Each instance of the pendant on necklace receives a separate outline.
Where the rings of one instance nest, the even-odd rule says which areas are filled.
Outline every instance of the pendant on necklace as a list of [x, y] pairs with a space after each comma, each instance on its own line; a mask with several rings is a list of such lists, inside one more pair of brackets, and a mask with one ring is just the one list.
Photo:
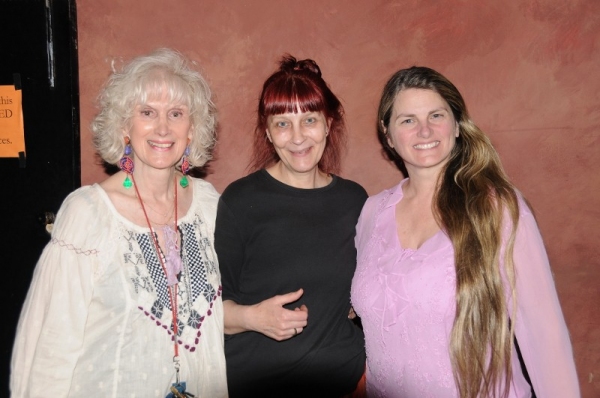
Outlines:
[[167, 251], [166, 260], [167, 285], [170, 286], [177, 284], [182, 270], [182, 260], [180, 256], [176, 233], [174, 229], [164, 226], [163, 231]]
[[171, 385], [169, 389], [170, 393], [165, 398], [183, 398], [194, 397], [194, 395], [190, 393], [185, 391], [186, 389], [186, 381], [180, 381], [179, 375], [180, 367], [179, 357], [176, 350], [174, 358], [173, 356], [173, 361], [176, 377], [176, 382]]
[[165, 397], [167, 398], [186, 398], [195, 397], [195, 395], [185, 391], [186, 389], [186, 382], [176, 382], [178, 383], [173, 383], [170, 389], [171, 392]]

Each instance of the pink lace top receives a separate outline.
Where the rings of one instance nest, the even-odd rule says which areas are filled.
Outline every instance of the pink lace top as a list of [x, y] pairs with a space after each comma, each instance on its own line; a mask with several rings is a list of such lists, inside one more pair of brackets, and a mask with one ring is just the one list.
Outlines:
[[[366, 340], [367, 362], [367, 391], [369, 397], [420, 397], [457, 397], [449, 354], [449, 340], [455, 314], [455, 284], [454, 251], [449, 238], [441, 230], [416, 250], [402, 248], [396, 231], [395, 206], [402, 198], [402, 183], [397, 186], [370, 198], [363, 209], [357, 228], [358, 265], [352, 284], [352, 304], [362, 320]], [[521, 202], [521, 211], [514, 257], [517, 270], [517, 315], [512, 317], [516, 322], [516, 335], [537, 397], [579, 397], [579, 390], [568, 332], [563, 318], [544, 247], [535, 220], [525, 204]], [[508, 397], [531, 397], [531, 390], [522, 373], [516, 353], [513, 353], [513, 380]]]

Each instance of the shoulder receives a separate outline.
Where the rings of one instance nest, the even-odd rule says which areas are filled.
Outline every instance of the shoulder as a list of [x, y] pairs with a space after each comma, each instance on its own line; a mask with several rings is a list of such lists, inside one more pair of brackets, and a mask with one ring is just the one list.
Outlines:
[[220, 195], [211, 183], [205, 180], [198, 178], [192, 178], [193, 182], [194, 191], [194, 195], [199, 197], [203, 201], [215, 202], [215, 203], [219, 200]]
[[342, 178], [338, 176], [333, 176], [336, 181], [336, 188], [340, 189], [344, 191], [357, 196], [362, 197], [366, 200], [368, 195], [365, 189], [359, 184], [354, 181]]
[[502, 222], [501, 231], [505, 245], [508, 241], [515, 227], [515, 221], [516, 223], [516, 232], [517, 242], [521, 240], [526, 236], [530, 236], [526, 240], [530, 238], [532, 233], [535, 235], [539, 235], [539, 228], [532, 208], [521, 192], [515, 189], [518, 209], [515, 209], [518, 211], [516, 220], [513, 217], [512, 212], [508, 204], [504, 203], [502, 209]]
[[106, 195], [98, 185], [94, 185], [81, 187], [69, 194], [63, 202], [57, 214], [55, 222], [52, 231], [53, 238], [62, 239], [69, 237], [69, 239], [83, 239], [87, 234], [81, 232], [95, 230], [110, 211], [102, 208], [106, 207], [105, 195]]
[[219, 200], [220, 195], [211, 183], [202, 179], [196, 178], [192, 178], [193, 183], [194, 195], [193, 199], [195, 203], [201, 207], [202, 211], [208, 215], [212, 214], [216, 214], [217, 205]]
[[402, 188], [403, 181], [397, 185], [391, 188], [386, 189], [368, 198], [363, 207], [360, 215], [357, 230], [361, 231], [366, 228], [369, 229], [374, 228], [378, 217], [384, 209], [394, 205], [400, 201], [402, 196]]
[[56, 217], [68, 214], [73, 215], [73, 213], [85, 213], [91, 210], [96, 212], [98, 205], [102, 203], [102, 190], [97, 184], [89, 186], [84, 186], [79, 188], [68, 195], [63, 202]]
[[389, 203], [395, 202], [397, 203], [402, 195], [402, 182], [393, 187], [385, 189], [377, 194], [370, 196], [367, 200], [365, 204], [365, 209], [370, 209], [374, 210], [376, 208], [385, 206]]
[[[535, 217], [534, 212], [530, 204], [527, 200], [519, 190], [515, 189], [514, 193], [515, 193], [517, 201], [518, 211], [518, 219], [519, 225], [522, 220], [533, 220], [535, 223]], [[512, 218], [510, 215], [510, 210], [507, 204], [505, 202], [502, 209], [503, 213], [503, 217], [506, 221], [506, 223], [510, 225], [510, 221]]]
[[259, 170], [239, 179], [234, 181], [227, 186], [222, 195], [222, 199], [229, 201], [239, 198], [241, 199], [246, 198], [250, 195], [261, 190], [260, 186], [262, 186], [266, 180], [261, 176], [263, 170]]
[[[529, 202], [524, 197], [520, 191], [516, 191], [519, 209], [519, 215], [517, 227], [517, 235], [520, 239], [524, 236], [539, 235], [541, 240], [541, 235], [534, 211]], [[508, 216], [506, 220], [511, 220]]]
[[533, 209], [529, 203], [520, 191], [516, 190], [517, 199], [519, 208], [519, 212], [520, 218], [526, 217], [535, 218]]

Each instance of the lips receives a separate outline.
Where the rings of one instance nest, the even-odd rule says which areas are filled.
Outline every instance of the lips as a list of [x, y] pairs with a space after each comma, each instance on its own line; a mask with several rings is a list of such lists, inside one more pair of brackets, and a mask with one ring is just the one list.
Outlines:
[[435, 147], [439, 145], [440, 143], [440, 141], [435, 141], [430, 143], [424, 144], [418, 144], [413, 146], [413, 148], [418, 149], [430, 149]]
[[310, 150], [313, 148], [311, 147], [301, 150], [291, 151], [292, 154], [296, 156], [303, 156], [310, 152]]
[[166, 149], [171, 148], [174, 144], [173, 142], [167, 143], [162, 143], [151, 141], [147, 141], [149, 145], [155, 148], [162, 149]]

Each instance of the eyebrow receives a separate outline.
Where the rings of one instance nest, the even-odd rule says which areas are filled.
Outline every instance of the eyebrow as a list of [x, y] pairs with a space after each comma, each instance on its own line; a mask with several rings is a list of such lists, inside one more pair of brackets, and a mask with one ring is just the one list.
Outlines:
[[[402, 117], [414, 117], [417, 115], [413, 113], [400, 113], [396, 116], [395, 120], [396, 120]], [[428, 112], [428, 115], [441, 111], [450, 112], [448, 109], [442, 106], [442, 107], [435, 108], [435, 109]]]
[[[294, 115], [298, 115], [300, 113], [304, 113], [306, 117], [307, 116], [317, 116], [322, 112], [318, 111], [307, 111], [309, 112], [304, 112], [294, 113]], [[273, 119], [278, 118], [289, 118], [283, 114], [276, 114], [270, 115], [267, 117]]]

